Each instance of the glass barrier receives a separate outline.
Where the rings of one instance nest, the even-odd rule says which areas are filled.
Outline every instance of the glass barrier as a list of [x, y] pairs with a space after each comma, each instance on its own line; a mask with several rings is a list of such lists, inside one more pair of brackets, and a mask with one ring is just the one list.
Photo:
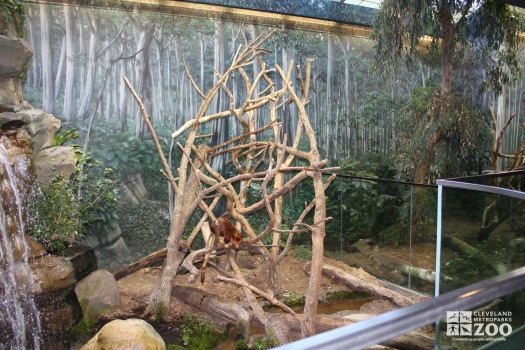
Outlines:
[[[339, 175], [327, 190], [327, 217], [331, 217], [326, 226], [325, 256], [330, 259], [341, 261], [351, 266], [361, 268], [372, 275], [396, 286], [428, 295], [434, 295], [436, 237], [435, 233], [436, 215], [435, 211], [437, 190], [432, 186], [420, 186], [400, 182]], [[313, 189], [310, 183], [304, 183], [294, 192], [291, 206], [285, 208], [285, 218], [297, 217], [296, 208], [300, 209], [313, 198]], [[308, 246], [310, 242], [309, 236], [303, 235], [294, 238], [294, 246]]]
[[[522, 187], [524, 172], [518, 171], [509, 173], [470, 177], [443, 181], [440, 226], [441, 236], [439, 293], [442, 294], [470, 284], [514, 270], [525, 265], [525, 228], [523, 224], [525, 217]], [[437, 342], [441, 348], [470, 349], [514, 349], [513, 344], [523, 344], [525, 340], [525, 291], [521, 290], [493, 300], [477, 308], [462, 310], [450, 310], [447, 318], [438, 323]], [[466, 185], [482, 185], [475, 190], [454, 187]]]

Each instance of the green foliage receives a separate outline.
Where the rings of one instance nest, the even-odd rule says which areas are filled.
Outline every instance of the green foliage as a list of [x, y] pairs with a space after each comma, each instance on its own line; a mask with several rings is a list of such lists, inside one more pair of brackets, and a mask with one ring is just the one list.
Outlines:
[[441, 97], [439, 87], [428, 86], [416, 89], [408, 101], [398, 112], [399, 137], [402, 141], [397, 156], [398, 164], [402, 166], [401, 177], [412, 179], [418, 163], [429, 151], [429, 144], [436, 133], [442, 133], [442, 138], [436, 145], [428, 175], [430, 179], [463, 176], [476, 168], [483, 154], [479, 140], [483, 139], [485, 131], [479, 113], [473, 104], [471, 98], [458, 92], [452, 92], [445, 98]]
[[73, 128], [71, 129], [66, 131], [60, 134], [55, 134], [52, 145], [52, 147], [61, 146], [70, 141], [79, 137], [79, 134], [75, 132], [79, 129], [77, 128]]
[[80, 336], [88, 334], [89, 335], [93, 332], [94, 323], [88, 319], [82, 318], [77, 324], [73, 326], [69, 332], [69, 339], [74, 342], [78, 340]]
[[[395, 71], [394, 67], [405, 53], [413, 54], [420, 38], [434, 25], [434, 20], [430, 0], [409, 0], [405, 1], [389, 0], [384, 0], [379, 10], [375, 13], [373, 25], [374, 29], [372, 36], [376, 43], [376, 52], [375, 59], [377, 66], [381, 68], [380, 71], [393, 75]], [[406, 42], [410, 45], [405, 46]]]
[[491, 262], [498, 261], [504, 263], [508, 253], [506, 248], [502, 244], [501, 239], [491, 238], [480, 243], [475, 246], [476, 250], [471, 252], [458, 254], [452, 259], [445, 263], [442, 270], [444, 275], [452, 277], [452, 281], [447, 283], [446, 287], [453, 289], [474, 283], [494, 276], [497, 274]]
[[111, 169], [100, 169], [100, 164], [90, 156], [79, 154], [80, 160], [69, 179], [59, 176], [49, 182], [34, 193], [29, 209], [29, 222], [28, 233], [43, 244], [47, 252], [61, 253], [77, 239], [78, 235], [86, 233], [88, 226], [112, 223], [116, 222], [116, 215], [117, 191], [112, 175]]
[[466, 48], [472, 47], [487, 71], [485, 78], [485, 86], [491, 86], [499, 95], [503, 84], [517, 78], [520, 70], [518, 56], [519, 33], [523, 31], [525, 21], [522, 13], [508, 5], [491, 0], [475, 1], [454, 1], [440, 2], [439, 8], [435, 7], [434, 2], [429, 0], [407, 0], [403, 1], [391, 0], [384, 0], [380, 9], [376, 13], [374, 19], [374, 30], [372, 37], [376, 43], [376, 68], [393, 76], [397, 62], [407, 54], [409, 59], [416, 51], [420, 38], [427, 34], [432, 36], [432, 43], [429, 47], [431, 52], [438, 52], [438, 39], [443, 37], [446, 24], [442, 20], [448, 18], [453, 18], [452, 24], [454, 36], [447, 49], [458, 59], [462, 59]]
[[267, 335], [265, 336], [257, 338], [253, 343], [252, 348], [252, 349], [257, 350], [265, 350], [276, 347], [280, 345], [276, 337]]
[[248, 345], [244, 339], [237, 339], [235, 343], [235, 349], [238, 350], [245, 350], [249, 349]]
[[[141, 174], [151, 199], [166, 199], [166, 195], [167, 183], [158, 170], [163, 168], [155, 147], [150, 135], [146, 135], [143, 141], [130, 132], [123, 132], [119, 130], [117, 124], [107, 122], [100, 125], [95, 125], [91, 133], [90, 150], [97, 159], [106, 167], [114, 169], [117, 176], [121, 176], [137, 172]], [[171, 131], [161, 125], [157, 125], [156, 131], [166, 156], [168, 155], [169, 144], [168, 142], [171, 138]], [[78, 124], [79, 134], [85, 134], [87, 131], [87, 124]], [[180, 154], [177, 150], [173, 157], [174, 160], [179, 159]], [[172, 167], [176, 168], [177, 164], [175, 161]]]
[[[17, 32], [18, 36], [22, 37], [26, 37], [26, 33], [24, 25], [25, 21], [25, 11], [24, 6], [22, 0], [2, 0], [0, 3], [0, 11], [5, 15], [7, 23], [13, 23], [14, 26]], [[8, 34], [6, 33], [0, 33], [1, 34]]]
[[220, 341], [224, 339], [224, 335], [215, 327], [209, 319], [199, 315], [193, 315], [189, 314], [183, 316], [187, 323], [181, 325], [182, 333], [182, 340], [186, 349], [201, 350], [213, 349]]
[[297, 245], [291, 250], [290, 255], [296, 258], [307, 260], [311, 260], [312, 256], [311, 247], [304, 245]]
[[486, 70], [486, 78], [484, 82], [484, 88], [492, 87], [497, 94], [501, 94], [503, 86], [518, 78], [521, 71], [518, 47], [520, 40], [519, 36], [525, 29], [525, 14], [519, 11], [515, 8], [496, 1], [487, 1], [471, 16], [469, 30], [469, 39], [474, 42], [474, 48], [477, 60]]
[[[395, 196], [389, 193], [387, 188], [380, 188], [379, 183], [372, 180], [344, 177], [340, 176], [327, 190], [327, 213], [333, 218], [327, 224], [326, 246], [334, 248], [339, 246], [342, 238], [348, 245], [360, 239], [376, 235], [385, 217], [385, 211], [391, 206]], [[348, 161], [341, 165], [342, 173], [357, 177], [378, 178], [375, 174], [364, 169], [374, 170], [373, 166], [359, 161]], [[341, 232], [342, 236], [336, 232]]]
[[183, 350], [186, 349], [182, 346], [174, 344], [167, 344], [167, 350]]

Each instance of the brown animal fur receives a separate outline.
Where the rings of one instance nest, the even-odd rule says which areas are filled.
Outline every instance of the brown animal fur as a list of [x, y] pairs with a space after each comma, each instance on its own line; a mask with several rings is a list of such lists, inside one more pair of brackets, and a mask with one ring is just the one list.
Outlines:
[[[210, 227], [213, 234], [210, 238], [210, 242], [208, 242], [208, 246], [223, 246], [229, 250], [232, 246], [237, 250], [239, 249], [242, 243], [243, 237], [237, 228], [228, 219], [222, 218], [217, 218], [212, 223]], [[203, 264], [200, 271], [201, 277], [201, 283], [203, 283], [205, 279], [205, 272], [207, 264], [209, 259], [210, 253], [205, 256]]]

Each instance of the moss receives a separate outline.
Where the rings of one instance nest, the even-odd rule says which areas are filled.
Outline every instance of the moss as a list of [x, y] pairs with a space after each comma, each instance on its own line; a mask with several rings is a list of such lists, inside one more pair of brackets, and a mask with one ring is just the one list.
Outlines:
[[72, 342], [77, 341], [80, 337], [82, 335], [86, 334], [90, 335], [93, 331], [93, 327], [95, 326], [95, 322], [93, 322], [87, 319], [81, 319], [77, 324], [73, 326], [69, 332], [69, 337]]
[[182, 339], [184, 343], [185, 349], [196, 350], [202, 350], [213, 349], [214, 347], [228, 338], [228, 334], [219, 331], [212, 323], [209, 319], [198, 315], [185, 315], [184, 317], [188, 322], [180, 327], [182, 330]]
[[262, 336], [258, 337], [254, 337], [255, 339], [252, 345], [252, 349], [259, 350], [264, 350], [272, 348], [280, 345], [279, 341], [277, 340], [275, 336], [271, 334], [269, 334]]
[[238, 350], [243, 350], [248, 349], [248, 345], [244, 339], [240, 339], [235, 342], [235, 349]]
[[183, 346], [172, 344], [168, 344], [167, 346], [167, 350], [184, 350], [185, 348]]
[[156, 306], [154, 321], [156, 323], [161, 323], [166, 313], [166, 306], [162, 303], [161, 303]]
[[305, 296], [303, 295], [299, 295], [292, 292], [287, 293], [283, 294], [283, 296], [279, 298], [280, 301], [291, 308], [298, 307], [304, 307], [305, 303]]
[[369, 294], [362, 292], [358, 292], [349, 290], [347, 291], [342, 291], [330, 293], [329, 292], [326, 296], [326, 301], [330, 303], [347, 300], [353, 300], [366, 298], [371, 296]]

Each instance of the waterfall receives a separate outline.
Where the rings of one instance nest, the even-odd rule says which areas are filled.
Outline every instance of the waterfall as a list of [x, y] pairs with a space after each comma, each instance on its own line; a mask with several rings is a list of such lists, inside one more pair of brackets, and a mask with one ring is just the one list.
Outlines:
[[[24, 236], [25, 230], [23, 215], [23, 207], [18, 188], [17, 179], [9, 162], [6, 148], [0, 143], [0, 181], [8, 184], [7, 192], [13, 197], [14, 203], [8, 203], [16, 206], [16, 214], [9, 217], [4, 208], [5, 203], [1, 203], [10, 199], [4, 197], [6, 190], [2, 194], [0, 200], [0, 349], [12, 349], [16, 350], [33, 349], [39, 349], [41, 342], [41, 331], [40, 316], [31, 292], [35, 291], [35, 285], [30, 267], [28, 263], [28, 254], [29, 248]], [[16, 224], [16, 232], [10, 232], [10, 219]], [[15, 259], [15, 248], [22, 253], [22, 258]]]

